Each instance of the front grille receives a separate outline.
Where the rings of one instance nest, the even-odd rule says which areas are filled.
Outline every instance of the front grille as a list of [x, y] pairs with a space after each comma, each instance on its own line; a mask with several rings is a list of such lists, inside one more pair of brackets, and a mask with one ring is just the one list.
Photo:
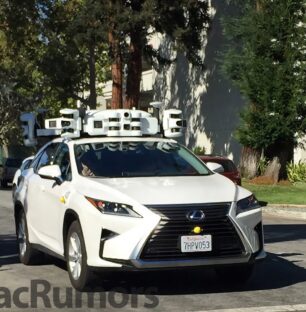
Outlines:
[[[244, 251], [243, 245], [233, 225], [228, 216], [231, 203], [220, 203], [216, 204], [200, 204], [186, 205], [146, 206], [162, 218], [159, 224], [155, 229], [146, 243], [141, 254], [140, 259], [147, 260], [165, 260], [182, 259], [205, 258], [215, 257], [234, 256], [241, 255]], [[203, 230], [202, 235], [208, 234], [212, 235], [212, 251], [206, 252], [184, 253], [180, 251], [180, 237], [184, 235], [193, 235], [192, 231], [195, 226], [200, 226]], [[205, 214], [204, 220], [200, 222], [189, 221], [186, 216], [191, 210], [202, 210]]]

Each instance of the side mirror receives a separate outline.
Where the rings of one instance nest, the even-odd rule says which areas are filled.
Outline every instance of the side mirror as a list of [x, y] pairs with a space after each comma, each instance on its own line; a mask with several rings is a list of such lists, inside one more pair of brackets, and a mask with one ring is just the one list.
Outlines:
[[62, 174], [59, 166], [57, 165], [49, 165], [47, 166], [41, 167], [38, 171], [38, 175], [42, 178], [56, 181], [57, 184], [62, 184], [62, 180], [61, 176]]
[[208, 168], [212, 171], [216, 172], [217, 173], [223, 173], [224, 171], [224, 169], [222, 165], [212, 162], [207, 162], [206, 164]]

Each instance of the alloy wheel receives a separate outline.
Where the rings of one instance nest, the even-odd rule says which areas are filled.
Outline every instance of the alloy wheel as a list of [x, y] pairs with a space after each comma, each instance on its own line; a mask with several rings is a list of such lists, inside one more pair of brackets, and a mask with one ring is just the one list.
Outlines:
[[77, 233], [73, 232], [69, 240], [69, 268], [73, 279], [77, 280], [79, 279], [81, 275], [82, 265], [82, 251], [80, 239]]

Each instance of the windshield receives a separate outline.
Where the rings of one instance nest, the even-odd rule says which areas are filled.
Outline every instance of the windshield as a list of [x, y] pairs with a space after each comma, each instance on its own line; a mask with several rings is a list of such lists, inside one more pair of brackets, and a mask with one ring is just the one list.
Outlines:
[[203, 163], [185, 148], [176, 143], [168, 142], [162, 142], [150, 141], [148, 142], [122, 142], [100, 143], [88, 143], [75, 145], [75, 155], [79, 173], [84, 176], [97, 177], [140, 177], [163, 176], [186, 176], [209, 175], [211, 173]]

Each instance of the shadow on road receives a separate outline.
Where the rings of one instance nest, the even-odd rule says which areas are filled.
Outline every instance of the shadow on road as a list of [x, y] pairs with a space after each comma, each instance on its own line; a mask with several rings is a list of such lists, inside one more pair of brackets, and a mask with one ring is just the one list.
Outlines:
[[[16, 237], [16, 235], [0, 235], [0, 272], [2, 267], [6, 265], [10, 265], [20, 263], [18, 253], [18, 247]], [[36, 265], [55, 265], [60, 268], [64, 270], [66, 269], [66, 264], [62, 261], [58, 259], [41, 253]]]
[[0, 266], [12, 264], [19, 263], [17, 244], [15, 235], [0, 235]]
[[[112, 291], [131, 294], [146, 294], [149, 292], [158, 295], [197, 294], [228, 292], [240, 292], [256, 290], [269, 290], [282, 288], [301, 283], [306, 281], [306, 269], [299, 265], [299, 257], [305, 259], [305, 255], [293, 252], [280, 254], [268, 253], [266, 260], [257, 264], [252, 277], [249, 282], [243, 285], [223, 284], [218, 280], [213, 270], [209, 268], [201, 269], [176, 270], [141, 272], [107, 272], [96, 274], [89, 292]], [[265, 227], [268, 244], [277, 241], [282, 241], [277, 237], [283, 237], [284, 231], [287, 235], [284, 237], [284, 241], [306, 239], [305, 230], [301, 229], [302, 225], [293, 225], [269, 225]], [[0, 271], [5, 269], [5, 265], [18, 263], [16, 239], [14, 235], [0, 235]], [[57, 266], [60, 275], [65, 268], [65, 262], [49, 257], [47, 262], [42, 263], [45, 265], [49, 264]], [[69, 286], [68, 275], [67, 273], [67, 286]], [[30, 266], [27, 270], [31, 270]]]
[[269, 244], [270, 243], [285, 242], [301, 240], [306, 240], [306, 225], [305, 223], [303, 224], [269, 224], [264, 226], [265, 236], [265, 243]]
[[1, 186], [1, 183], [0, 185], [0, 190], [7, 191], [11, 191], [12, 189], [12, 184], [10, 184], [6, 187]]
[[160, 295], [194, 294], [228, 292], [233, 292], [259, 290], [269, 290], [282, 288], [306, 281], [306, 269], [296, 265], [294, 261], [290, 261], [287, 257], [292, 255], [279, 255], [268, 253], [267, 259], [256, 266], [252, 278], [245, 285], [234, 285], [234, 281], [227, 284], [220, 282], [214, 273], [213, 269], [205, 268], [207, 269], [179, 270], [173, 271], [139, 272], [110, 272], [98, 274], [92, 285], [91, 292], [106, 291], [114, 291], [128, 293], [146, 294], [147, 290], [152, 290], [155, 294]]

